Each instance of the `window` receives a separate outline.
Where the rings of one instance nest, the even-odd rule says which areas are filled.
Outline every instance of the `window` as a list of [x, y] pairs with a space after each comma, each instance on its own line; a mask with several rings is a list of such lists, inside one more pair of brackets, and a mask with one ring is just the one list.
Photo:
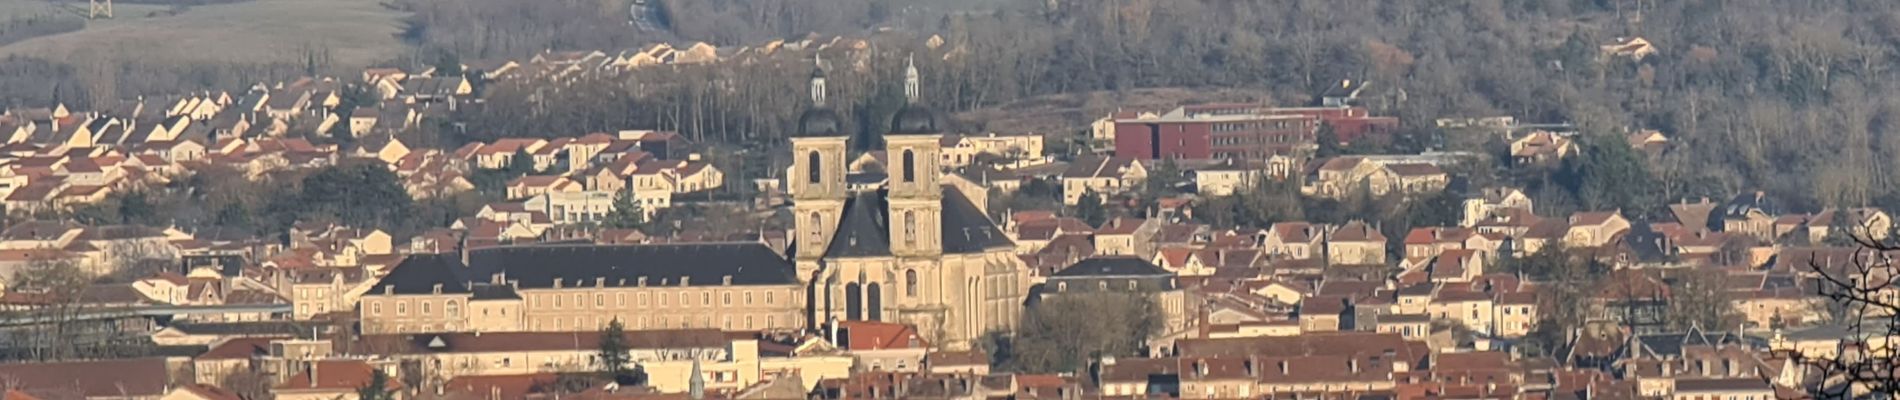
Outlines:
[[905, 240], [906, 244], [914, 246], [917, 244], [917, 232], [916, 219], [914, 210], [906, 210], [903, 215], [904, 220], [903, 225]]
[[458, 303], [454, 300], [450, 300], [446, 302], [445, 308], [447, 315], [452, 316], [459, 316], [460, 309]]
[[915, 159], [914, 153], [911, 149], [907, 149], [903, 152], [901, 164], [903, 182], [915, 182], [915, 173], [914, 169]]
[[681, 291], [679, 302], [681, 306], [687, 306], [691, 304], [690, 297], [690, 292]]
[[372, 303], [372, 315], [382, 315], [382, 302], [379, 301]]
[[905, 288], [906, 296], [914, 297], [917, 296], [918, 286], [919, 285], [917, 272], [913, 269], [905, 271]]
[[710, 291], [703, 291], [702, 294], [702, 305], [709, 306], [711, 305], [711, 295]]
[[1138, 290], [1138, 282], [1135, 280], [1128, 280], [1127, 283], [1128, 290], [1133, 291]]
[[722, 305], [732, 305], [732, 296], [730, 292], [722, 293]]
[[649, 302], [647, 293], [638, 293], [637, 296], [637, 305], [643, 307], [648, 306]]
[[775, 321], [775, 316], [771, 316], [769, 314], [766, 318], [765, 322], [767, 327], [772, 327], [776, 326]]
[[748, 291], [743, 293], [744, 304], [749, 305], [753, 304], [753, 296], [752, 292]]
[[596, 307], [601, 307], [605, 305], [605, 298], [604, 294], [596, 294], [595, 299]]
[[754, 321], [752, 316], [745, 316], [745, 329], [754, 329]]
[[397, 309], [396, 311], [397, 315], [407, 315], [407, 301], [402, 301], [397, 303]]
[[814, 246], [821, 246], [822, 238], [821, 226], [823, 226], [823, 220], [818, 212], [812, 212], [809, 218], [810, 222], [808, 226], [812, 227], [806, 233], [809, 237], [809, 242]]
[[1099, 283], [1098, 281], [1098, 289], [1102, 291], [1107, 291], [1108, 289], [1108, 282], [1104, 281], [1100, 281]]
[[1057, 287], [1059, 292], [1063, 292], [1066, 291], [1067, 287], [1067, 282], [1058, 282]]
[[626, 298], [624, 293], [616, 293], [615, 299], [617, 307], [622, 307], [626, 306]]
[[808, 153], [808, 179], [809, 183], [816, 184], [821, 183], [822, 179], [822, 158], [819, 152], [814, 150]]
[[765, 293], [765, 300], [766, 304], [774, 304], [774, 292], [769, 291]]
[[576, 308], [585, 308], [585, 295], [580, 293], [573, 294], [573, 302]]
[[429, 315], [432, 313], [431, 306], [431, 302], [425, 300], [420, 302], [420, 307], [421, 315]]
[[558, 309], [562, 308], [563, 300], [562, 296], [558, 295], [553, 295], [553, 308]]

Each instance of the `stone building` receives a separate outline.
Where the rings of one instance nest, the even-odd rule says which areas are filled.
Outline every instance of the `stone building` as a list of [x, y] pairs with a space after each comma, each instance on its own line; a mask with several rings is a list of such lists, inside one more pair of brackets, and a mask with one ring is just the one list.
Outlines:
[[883, 137], [890, 162], [888, 182], [872, 190], [852, 190], [846, 182], [849, 136], [837, 114], [825, 106], [825, 76], [822, 68], [815, 71], [811, 80], [812, 108], [801, 117], [798, 130], [792, 138], [794, 166], [788, 184], [794, 194], [794, 253], [798, 279], [805, 285], [808, 326], [818, 326], [827, 321], [880, 321], [912, 324], [925, 339], [952, 349], [965, 348], [986, 332], [1013, 329], [1027, 291], [1028, 269], [1013, 253], [1014, 245], [971, 198], [986, 198], [986, 193], [969, 193], [940, 181], [942, 123], [937, 112], [921, 104], [918, 73], [914, 64], [907, 66], [905, 87], [909, 104], [894, 115], [889, 132]]

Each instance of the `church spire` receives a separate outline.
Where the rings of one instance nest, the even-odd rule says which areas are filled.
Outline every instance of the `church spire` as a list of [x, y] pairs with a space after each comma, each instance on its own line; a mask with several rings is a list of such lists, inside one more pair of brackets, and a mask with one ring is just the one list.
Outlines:
[[814, 108], [823, 107], [826, 105], [826, 76], [823, 66], [822, 54], [814, 54], [814, 68], [810, 80], [810, 94]]
[[911, 54], [907, 59], [905, 89], [906, 99], [909, 104], [919, 104], [921, 100], [920, 75], [914, 63], [914, 54]]

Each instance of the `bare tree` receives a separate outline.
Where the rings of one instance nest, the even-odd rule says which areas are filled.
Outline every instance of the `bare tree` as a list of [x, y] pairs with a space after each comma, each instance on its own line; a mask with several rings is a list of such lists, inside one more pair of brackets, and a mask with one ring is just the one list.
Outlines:
[[1844, 263], [1809, 260], [1809, 276], [1815, 281], [1818, 294], [1832, 301], [1838, 313], [1835, 323], [1844, 325], [1849, 334], [1844, 337], [1837, 351], [1827, 354], [1805, 354], [1798, 351], [1792, 356], [1804, 369], [1810, 382], [1802, 382], [1816, 398], [1839, 398], [1873, 396], [1893, 397], [1900, 392], [1900, 348], [1896, 348], [1896, 335], [1900, 335], [1900, 287], [1896, 286], [1896, 277], [1900, 277], [1900, 264], [1896, 264], [1895, 256], [1900, 256], [1900, 244], [1857, 237], [1858, 246], [1849, 261]]

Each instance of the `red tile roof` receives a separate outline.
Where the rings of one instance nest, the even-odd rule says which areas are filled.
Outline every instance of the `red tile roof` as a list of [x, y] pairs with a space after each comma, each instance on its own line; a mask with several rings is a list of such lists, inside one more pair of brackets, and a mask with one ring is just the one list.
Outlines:
[[916, 332], [911, 326], [901, 324], [865, 321], [846, 321], [838, 323], [840, 329], [845, 336], [845, 342], [841, 347], [854, 351], [900, 349], [916, 349], [927, 348], [928, 344]]

